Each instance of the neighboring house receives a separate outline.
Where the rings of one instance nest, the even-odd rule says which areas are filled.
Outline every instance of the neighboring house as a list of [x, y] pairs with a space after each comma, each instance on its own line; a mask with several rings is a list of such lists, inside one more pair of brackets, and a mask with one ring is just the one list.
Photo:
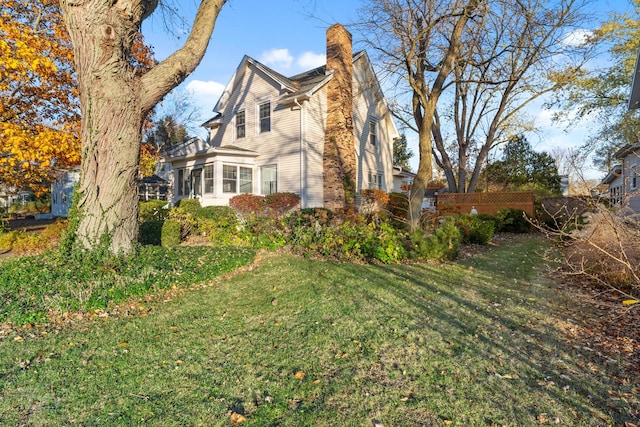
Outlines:
[[391, 191], [396, 192], [400, 192], [404, 193], [409, 194], [412, 185], [415, 178], [416, 174], [402, 168], [398, 166], [394, 166], [393, 171], [393, 187]]
[[363, 188], [377, 188], [388, 192], [394, 190], [394, 171], [392, 163], [392, 144], [399, 135], [366, 52], [352, 53], [351, 36], [340, 24], [327, 29], [327, 65], [290, 77], [286, 77], [252, 58], [245, 55], [214, 109], [215, 116], [202, 125], [210, 131], [209, 144], [197, 138], [172, 150], [164, 160], [172, 166], [174, 173], [174, 202], [183, 198], [198, 197], [203, 205], [226, 205], [233, 196], [243, 193], [266, 195], [276, 192], [291, 192], [300, 195], [302, 207], [337, 207], [340, 197], [344, 198], [342, 171], [355, 183], [356, 195]]
[[609, 198], [612, 205], [616, 205], [623, 209], [630, 209], [636, 212], [640, 213], [640, 181], [638, 176], [640, 172], [640, 143], [626, 145], [614, 154], [615, 158], [619, 160], [620, 164], [616, 165], [608, 175], [603, 180], [603, 184], [607, 184], [609, 188]]

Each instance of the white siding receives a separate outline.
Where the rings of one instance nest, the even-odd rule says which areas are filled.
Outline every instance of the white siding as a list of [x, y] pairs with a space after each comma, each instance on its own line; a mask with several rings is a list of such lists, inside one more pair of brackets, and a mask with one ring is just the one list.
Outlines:
[[[265, 165], [277, 165], [278, 171], [278, 191], [300, 194], [300, 112], [298, 108], [280, 105], [276, 103], [283, 93], [273, 80], [248, 63], [247, 68], [241, 80], [235, 88], [222, 114], [222, 125], [213, 136], [213, 146], [221, 146], [232, 145], [236, 147], [255, 151], [261, 154], [256, 160], [257, 167]], [[259, 105], [268, 100], [271, 104], [271, 128], [269, 132], [260, 133], [258, 110]], [[246, 136], [242, 138], [235, 138], [235, 112], [244, 108], [246, 124]], [[260, 190], [259, 185], [256, 191], [259, 195]], [[256, 174], [256, 180], [260, 178]]]
[[[386, 106], [375, 75], [372, 73], [366, 56], [362, 54], [354, 65], [354, 130], [356, 137], [356, 153], [359, 167], [358, 176], [358, 190], [369, 187], [368, 179], [369, 173], [378, 175], [382, 174], [384, 178], [383, 190], [388, 192], [393, 190], [393, 141], [398, 135], [390, 114]], [[369, 125], [372, 120], [377, 121], [377, 138], [376, 145], [372, 146], [369, 141]]]
[[325, 138], [325, 132], [327, 113], [326, 90], [326, 86], [320, 90], [308, 101], [304, 103], [305, 113], [305, 149], [304, 162], [306, 193], [303, 207], [322, 207], [324, 202], [323, 191], [323, 154]]

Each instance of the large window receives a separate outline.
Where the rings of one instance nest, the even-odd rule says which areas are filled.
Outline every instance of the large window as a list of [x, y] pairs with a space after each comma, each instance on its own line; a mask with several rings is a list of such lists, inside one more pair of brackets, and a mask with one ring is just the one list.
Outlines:
[[242, 111], [238, 111], [235, 116], [235, 118], [236, 138], [244, 138], [246, 135], [246, 119], [245, 112], [243, 109]]
[[204, 193], [209, 193], [209, 194], [214, 192], [214, 165], [206, 165], [204, 168]]
[[271, 128], [271, 113], [270, 102], [268, 101], [259, 105], [259, 117], [260, 133], [270, 132]]
[[377, 126], [378, 122], [374, 119], [370, 119], [369, 126], [369, 142], [374, 148], [377, 144]]
[[237, 167], [229, 165], [223, 165], [223, 192], [228, 193], [237, 193]]
[[223, 165], [223, 193], [251, 193], [253, 189], [252, 174], [252, 168], [244, 167], [240, 167], [233, 165]]
[[631, 172], [631, 181], [630, 186], [632, 190], [633, 190], [637, 189], [638, 185], [637, 184], [637, 175], [638, 177], [637, 170], [637, 164], [633, 164], [630, 168], [631, 169], [630, 174]]
[[191, 171], [191, 187], [193, 191], [193, 196], [201, 196], [202, 194], [202, 169], [195, 169]]
[[176, 178], [177, 194], [179, 196], [184, 196], [189, 195], [189, 180], [185, 168], [180, 168], [182, 169], [177, 169], [177, 180]]
[[268, 165], [260, 167], [261, 190], [261, 194], [264, 195], [272, 194], [277, 192], [277, 165]]
[[245, 167], [239, 167], [240, 185], [240, 193], [252, 193], [253, 188], [252, 187], [252, 169]]

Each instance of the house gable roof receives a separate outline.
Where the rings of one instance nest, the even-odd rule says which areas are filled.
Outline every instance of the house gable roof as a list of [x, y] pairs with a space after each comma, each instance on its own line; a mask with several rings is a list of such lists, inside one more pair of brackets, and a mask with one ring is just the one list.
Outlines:
[[613, 168], [606, 176], [601, 182], [601, 184], [610, 184], [620, 177], [622, 173], [622, 165], [617, 165], [613, 167]]
[[[212, 118], [203, 123], [202, 127], [213, 128], [218, 127], [222, 122], [221, 112], [225, 107], [236, 87], [242, 80], [250, 66], [260, 71], [285, 93], [280, 99], [281, 103], [286, 104], [308, 99], [326, 84], [333, 77], [333, 72], [326, 69], [326, 64], [292, 76], [287, 77], [251, 57], [245, 55], [228, 83], [213, 110], [216, 114]], [[352, 55], [354, 64], [361, 59], [365, 59], [365, 66], [370, 73], [375, 76], [373, 68], [365, 51], [359, 51]], [[375, 89], [388, 107], [376, 77], [375, 82]]]
[[633, 144], [628, 144], [624, 146], [615, 153], [614, 156], [617, 159], [622, 159], [632, 153], [636, 151], [640, 151], [640, 143], [635, 143]]

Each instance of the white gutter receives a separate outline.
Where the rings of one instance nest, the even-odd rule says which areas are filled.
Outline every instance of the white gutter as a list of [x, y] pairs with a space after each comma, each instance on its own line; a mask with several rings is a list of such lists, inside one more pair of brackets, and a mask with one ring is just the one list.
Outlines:
[[304, 110], [302, 105], [298, 101], [297, 96], [293, 101], [300, 109], [300, 139], [299, 143], [300, 147], [300, 205], [301, 209], [306, 207], [305, 198], [305, 192], [304, 165]]

